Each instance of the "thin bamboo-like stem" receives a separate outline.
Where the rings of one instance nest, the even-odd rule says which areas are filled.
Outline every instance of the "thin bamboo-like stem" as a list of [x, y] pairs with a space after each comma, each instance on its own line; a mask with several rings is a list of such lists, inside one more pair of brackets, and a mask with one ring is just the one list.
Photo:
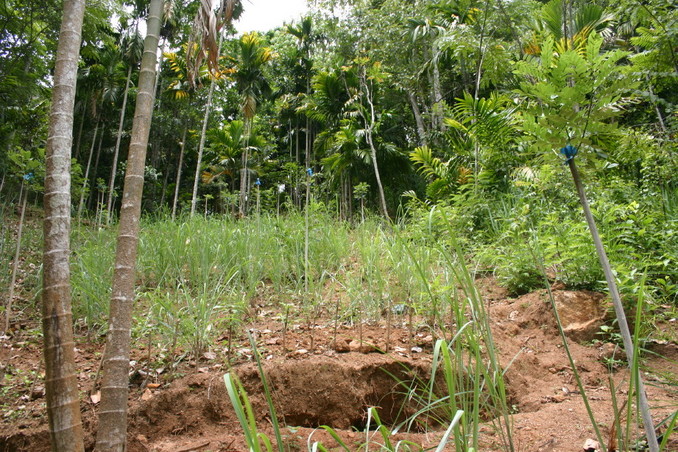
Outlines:
[[107, 207], [107, 224], [110, 224], [113, 210], [113, 200], [119, 153], [126, 111], [132, 71], [132, 64], [130, 64], [128, 68], [125, 87], [116, 138], [116, 142], [113, 155], [111, 173], [109, 180]]
[[10, 281], [8, 298], [6, 303], [5, 312], [5, 321], [2, 332], [4, 336], [9, 329], [14, 294], [14, 289], [21, 250], [21, 240], [27, 202], [28, 196], [28, 191], [24, 189], [25, 184], [22, 181], [20, 195], [21, 210], [17, 238], [16, 249], [12, 269], [11, 281]]
[[97, 120], [91, 145], [82, 186], [80, 198], [78, 206], [77, 215], [78, 222], [80, 222], [82, 210], [84, 205], [85, 196], [85, 192], [88, 184], [92, 157], [93, 155], [96, 142], [99, 125], [99, 120]]
[[181, 177], [185, 147], [187, 131], [188, 129], [188, 122], [184, 127], [180, 149], [179, 160], [177, 166], [176, 180], [175, 187], [173, 202], [172, 207], [172, 220], [174, 221], [176, 217], [176, 213], [178, 200]]
[[310, 195], [311, 174], [307, 173], [306, 194], [305, 219], [304, 253], [304, 295], [306, 296], [308, 293], [309, 284], [308, 286], [309, 270], [309, 217]]
[[[569, 158], [568, 164], [593, 239], [600, 263], [603, 269], [614, 307], [627, 359], [632, 372], [635, 354], [633, 341], [614, 276], [587, 199], [583, 185], [576, 165], [573, 158]], [[658, 452], [659, 448], [642, 377], [637, 370], [637, 388], [638, 402], [647, 438], [648, 446], [651, 452]]]
[[[192, 217], [195, 213], [198, 198], [197, 196], [200, 177], [202, 160], [208, 123], [212, 106], [212, 102], [214, 90], [216, 83], [215, 78], [213, 75], [210, 80], [210, 85], [207, 102], [204, 115], [200, 140], [193, 188], [190, 214]], [[220, 35], [219, 43], [221, 43], [221, 37]]]

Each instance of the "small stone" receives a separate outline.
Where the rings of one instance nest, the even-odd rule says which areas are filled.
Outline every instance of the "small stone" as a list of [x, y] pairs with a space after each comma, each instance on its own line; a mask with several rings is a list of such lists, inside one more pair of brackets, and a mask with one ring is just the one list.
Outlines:
[[420, 340], [418, 341], [420, 345], [429, 345], [433, 344], [433, 336], [431, 335], [427, 335]]
[[591, 439], [587, 439], [584, 444], [583, 447], [583, 451], [586, 452], [598, 452], [600, 449], [600, 444], [595, 440]]
[[153, 396], [153, 392], [150, 389], [146, 389], [142, 395], [141, 398], [142, 401], [146, 401], [150, 400]]

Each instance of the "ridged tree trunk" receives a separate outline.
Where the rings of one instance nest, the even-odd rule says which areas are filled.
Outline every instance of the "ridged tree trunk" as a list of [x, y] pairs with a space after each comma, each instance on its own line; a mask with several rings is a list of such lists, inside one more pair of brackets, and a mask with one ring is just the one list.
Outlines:
[[[193, 216], [196, 209], [198, 197], [198, 189], [200, 180], [202, 160], [206, 137], [206, 133], [210, 115], [214, 90], [216, 82], [214, 77], [211, 77], [207, 103], [205, 107], [205, 112], [202, 127], [198, 153], [198, 157], [196, 165], [196, 169], [192, 195], [191, 208], [190, 215]], [[221, 43], [221, 38], [218, 42]]]
[[136, 104], [122, 197], [109, 319], [109, 329], [102, 370], [101, 404], [99, 410], [99, 426], [97, 437], [96, 451], [112, 451], [123, 452], [126, 448], [127, 423], [128, 379], [132, 306], [134, 299], [135, 277], [135, 267], [138, 244], [145, 164], [153, 107], [157, 57], [163, 0], [151, 0], [147, 25], [147, 34], [144, 44], [144, 49], [139, 78], [139, 89]]
[[128, 96], [130, 85], [132, 70], [132, 64], [130, 64], [127, 74], [122, 106], [120, 116], [115, 145], [108, 191], [107, 208], [107, 223], [110, 224], [113, 211], [113, 198], [119, 153], [126, 111]]
[[70, 173], [74, 106], [81, 33], [85, 7], [85, 0], [65, 0], [56, 59], [48, 137], [46, 145], [46, 167], [44, 203], [44, 232], [42, 322], [44, 341], [46, 401], [52, 449], [56, 452], [84, 451], [84, 447], [75, 361], [75, 345], [73, 340], [69, 259], [70, 249], [71, 178]]

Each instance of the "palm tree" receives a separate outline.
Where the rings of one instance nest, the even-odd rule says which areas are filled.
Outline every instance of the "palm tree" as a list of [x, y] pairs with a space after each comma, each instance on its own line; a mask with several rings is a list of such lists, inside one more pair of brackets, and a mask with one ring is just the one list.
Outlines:
[[[213, 96], [216, 82], [220, 75], [212, 74], [210, 78], [210, 85], [203, 120], [198, 152], [191, 204], [191, 216], [194, 216], [198, 198], [198, 188], [202, 163], [207, 128], [212, 107]], [[218, 42], [221, 43], [221, 37]]]
[[515, 109], [510, 99], [494, 94], [488, 98], [482, 98], [478, 99], [468, 93], [464, 93], [464, 97], [458, 99], [452, 110], [453, 116], [445, 119], [445, 123], [449, 128], [447, 137], [461, 164], [469, 167], [472, 163], [474, 178], [474, 188], [478, 188], [479, 178], [484, 166], [493, 158], [502, 162], [495, 167], [503, 171], [508, 171], [507, 159], [503, 157], [512, 155], [505, 151], [516, 135], [516, 127], [514, 115]]
[[138, 22], [136, 22], [134, 33], [128, 36], [124, 37], [120, 49], [121, 56], [125, 59], [128, 66], [123, 97], [122, 105], [120, 113], [119, 124], [116, 137], [116, 142], [112, 162], [111, 173], [109, 181], [108, 197], [107, 202], [107, 220], [110, 222], [113, 210], [113, 199], [119, 152], [124, 122], [126, 113], [128, 96], [131, 80], [132, 70], [140, 60], [143, 48], [143, 41], [138, 33]]
[[244, 122], [239, 120], [233, 120], [220, 128], [210, 129], [207, 133], [210, 143], [209, 149], [215, 154], [216, 161], [209, 170], [203, 173], [203, 181], [210, 183], [216, 178], [222, 176], [230, 176], [230, 190], [235, 190], [236, 184], [235, 179], [239, 169], [239, 161], [246, 145], [247, 141]]
[[[305, 79], [306, 90], [305, 93], [307, 97], [311, 92], [311, 83], [313, 72], [313, 62], [311, 58], [311, 45], [320, 38], [313, 30], [313, 23], [311, 17], [304, 17], [299, 24], [288, 25], [287, 32], [297, 38], [298, 44], [299, 60], [299, 64], [302, 69]], [[311, 123], [310, 118], [306, 115], [305, 138], [305, 165], [310, 168], [312, 143], [311, 132]]]
[[[188, 45], [183, 45], [180, 53], [174, 52], [164, 52], [164, 57], [169, 64], [170, 71], [173, 76], [167, 88], [166, 93], [172, 98], [177, 101], [184, 101], [187, 105], [180, 107], [184, 121], [182, 136], [180, 143], [180, 149], [179, 160], [177, 165], [174, 196], [172, 206], [172, 219], [176, 218], [179, 191], [187, 137], [190, 119], [188, 115], [183, 114], [188, 107], [197, 89], [188, 82], [189, 76], [185, 55], [186, 56]], [[198, 76], [199, 84], [201, 85], [210, 78], [206, 66], [203, 66]], [[201, 165], [200, 158], [197, 165], [199, 169]], [[197, 197], [197, 187], [194, 187]]]
[[[257, 104], [271, 93], [271, 88], [263, 71], [264, 67], [273, 57], [273, 53], [271, 49], [262, 45], [260, 36], [256, 33], [249, 33], [242, 36], [238, 42], [237, 53], [232, 76], [241, 95], [241, 109], [244, 119], [246, 136], [250, 135], [252, 128], [252, 122], [257, 110]], [[247, 210], [249, 187], [249, 151], [247, 145], [242, 155], [242, 162], [240, 192], [240, 213], [246, 216]]]
[[371, 154], [365, 142], [365, 136], [364, 129], [360, 128], [355, 120], [345, 119], [339, 129], [329, 138], [330, 142], [323, 146], [333, 153], [321, 160], [321, 162], [330, 182], [338, 182], [342, 194], [341, 198], [342, 212], [347, 219], [350, 215], [353, 196], [353, 179], [361, 167], [371, 164]]
[[265, 138], [254, 130], [247, 134], [244, 121], [234, 120], [219, 128], [209, 130], [207, 134], [210, 142], [209, 150], [215, 155], [214, 162], [207, 170], [202, 173], [202, 181], [209, 184], [221, 176], [228, 176], [230, 179], [230, 190], [236, 190], [236, 176], [239, 172], [240, 168], [241, 157], [247, 148], [250, 154], [263, 148], [266, 144]]
[[427, 64], [425, 66], [425, 70], [431, 82], [431, 101], [433, 114], [431, 118], [432, 122], [432, 130], [442, 131], [443, 109], [442, 103], [443, 99], [440, 77], [439, 61], [441, 57], [441, 52], [438, 42], [438, 38], [445, 33], [446, 28], [432, 19], [409, 19], [410, 35], [411, 43], [425, 42], [425, 48]]
[[44, 225], [43, 284], [42, 303], [46, 398], [52, 450], [56, 451], [79, 452], [84, 450], [83, 431], [80, 413], [78, 384], [76, 373], [72, 324], [69, 258], [70, 240], [71, 179], [70, 174], [74, 100], [82, 26], [85, 8], [85, 0], [65, 0], [62, 23], [57, 52], [49, 129], [46, 147], [46, 168], [44, 204], [45, 219]]
[[187, 49], [188, 82], [194, 87], [196, 75], [201, 72], [203, 61], [207, 61], [207, 65], [211, 76], [210, 84], [201, 133], [193, 190], [191, 206], [191, 215], [194, 214], [198, 198], [198, 188], [207, 128], [212, 105], [212, 100], [216, 82], [222, 75], [219, 63], [220, 55], [220, 49], [223, 37], [223, 27], [233, 19], [238, 18], [242, 11], [242, 5], [240, 0], [220, 0], [219, 13], [215, 14], [213, 0], [203, 0], [194, 21], [191, 37], [188, 42]]
[[593, 3], [586, 3], [573, 10], [571, 0], [552, 0], [543, 6], [539, 15], [533, 23], [533, 37], [527, 44], [526, 54], [541, 55], [541, 45], [549, 36], [554, 39], [557, 53], [562, 53], [571, 49], [581, 50], [585, 47], [590, 34], [596, 32], [605, 37], [611, 36], [614, 16], [606, 12], [604, 8]]
[[110, 302], [109, 329], [102, 367], [101, 404], [99, 414], [99, 427], [96, 447], [96, 451], [124, 451], [126, 446], [128, 383], [131, 317], [135, 290], [135, 265], [138, 242], [146, 153], [153, 109], [155, 76], [163, 0], [151, 0], [147, 24], [147, 34], [144, 44], [144, 51], [140, 69], [139, 86], [123, 191], [114, 272], [112, 296]]

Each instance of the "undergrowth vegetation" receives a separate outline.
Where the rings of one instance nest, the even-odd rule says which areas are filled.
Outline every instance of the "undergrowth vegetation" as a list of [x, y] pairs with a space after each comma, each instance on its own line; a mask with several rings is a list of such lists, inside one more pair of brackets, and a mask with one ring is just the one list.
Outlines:
[[[543, 174], [517, 179], [511, 195], [484, 196], [485, 201], [479, 204], [471, 189], [451, 202], [432, 205], [410, 200], [405, 209], [406, 215], [393, 225], [371, 215], [356, 223], [336, 220], [332, 209], [316, 201], [310, 208], [308, 227], [308, 264], [304, 248], [306, 215], [293, 209], [283, 214], [264, 212], [246, 219], [212, 215], [172, 219], [162, 216], [146, 217], [142, 224], [133, 335], [157, 353], [159, 366], [173, 366], [187, 357], [199, 358], [210, 351], [217, 340], [227, 339], [228, 360], [245, 350], [232, 345], [263, 306], [276, 306], [283, 324], [313, 324], [320, 318], [357, 327], [378, 321], [401, 322], [412, 334], [425, 330], [437, 339], [433, 359], [433, 374], [430, 381], [398, 381], [399, 389], [416, 408], [416, 415], [397, 426], [383, 426], [376, 411], [367, 414], [383, 437], [366, 436], [366, 444], [387, 440], [395, 431], [443, 425], [450, 428], [440, 449], [449, 441], [458, 450], [483, 447], [479, 426], [491, 421], [504, 450], [513, 450], [510, 416], [513, 409], [506, 393], [503, 368], [499, 365], [485, 307], [474, 283], [475, 276], [493, 272], [514, 296], [558, 282], [569, 288], [603, 290], [602, 276], [588, 232], [577, 211], [577, 202], [552, 179], [553, 191], [537, 189], [552, 175], [546, 167]], [[635, 198], [633, 186], [593, 198], [592, 203], [628, 307], [636, 313], [635, 343], [658, 338], [654, 323], [676, 316], [676, 192], [666, 190], [651, 197]], [[106, 328], [115, 246], [115, 228], [95, 228], [81, 223], [73, 232], [72, 278], [76, 326], [90, 337], [101, 337]], [[28, 260], [39, 261], [37, 229], [29, 226], [25, 240]], [[23, 281], [25, 295], [36, 294], [39, 280], [28, 272]], [[246, 413], [246, 395], [236, 382], [230, 381], [232, 398], [238, 393]], [[11, 232], [3, 231], [3, 256], [12, 253]], [[402, 443], [386, 450], [406, 450], [414, 445]], [[309, 449], [324, 450], [322, 444], [309, 440]], [[607, 326], [604, 332], [614, 341], [616, 330]]]

